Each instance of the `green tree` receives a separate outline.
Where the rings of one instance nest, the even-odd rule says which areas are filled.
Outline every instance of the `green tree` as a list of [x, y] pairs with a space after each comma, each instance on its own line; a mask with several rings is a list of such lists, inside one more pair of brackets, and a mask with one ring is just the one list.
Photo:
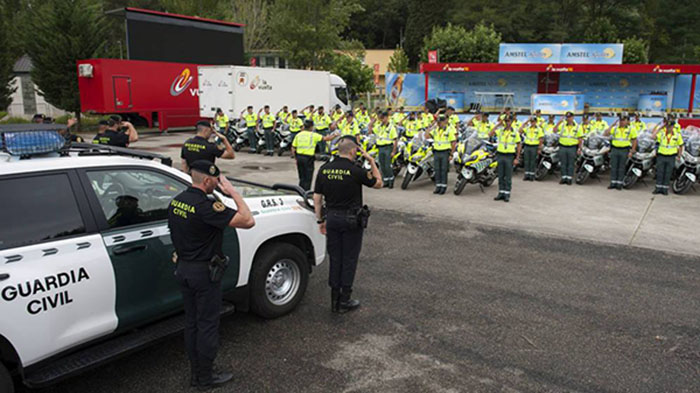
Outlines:
[[321, 69], [330, 66], [334, 61], [333, 56], [334, 50], [341, 47], [342, 41], [341, 34], [349, 24], [350, 17], [363, 9], [353, 0], [276, 0], [270, 11], [271, 15], [269, 28], [277, 45], [284, 53], [286, 58], [297, 68]]
[[33, 63], [32, 78], [47, 101], [56, 107], [75, 113], [79, 117], [80, 105], [76, 65], [76, 60], [102, 56], [107, 38], [107, 27], [100, 4], [89, 0], [47, 0], [43, 5], [32, 9], [27, 19], [27, 25], [25, 29], [24, 46]]
[[624, 46], [623, 51], [623, 63], [630, 64], [645, 64], [649, 62], [649, 45], [642, 39], [636, 37], [632, 37], [627, 39], [623, 41]]
[[[10, 29], [11, 21], [11, 16], [9, 10], [4, 6], [0, 8], [0, 48], [4, 48], [0, 50], [0, 110], [6, 110], [11, 102], [11, 95], [17, 88], [10, 85], [13, 78], [13, 66], [17, 57], [16, 51], [14, 49], [12, 33], [14, 31]], [[1, 0], [0, 5], [4, 5]]]
[[591, 43], [609, 43], [618, 41], [618, 32], [617, 28], [608, 17], [600, 17], [595, 19], [589, 24], [584, 33], [584, 41]]
[[394, 48], [403, 44], [402, 40], [402, 36], [405, 30], [407, 18], [407, 0], [357, 0], [364, 10], [357, 13], [351, 18], [348, 28], [344, 34], [345, 39], [354, 39], [359, 40], [363, 43], [365, 47], [375, 49]]
[[268, 0], [230, 0], [230, 1], [225, 13], [225, 19], [238, 23], [245, 24], [244, 37], [244, 47], [246, 51], [258, 49], [269, 49], [271, 43], [270, 39], [269, 20], [269, 10], [270, 6]]
[[498, 56], [498, 50], [501, 39], [500, 34], [496, 32], [492, 26], [488, 26], [480, 23], [475, 26], [470, 32], [462, 27], [449, 24], [444, 27], [439, 27], [435, 28], [430, 36], [425, 38], [423, 50], [421, 57], [423, 61], [427, 61], [427, 52], [431, 50], [439, 50], [439, 57], [441, 62], [497, 62]]
[[403, 73], [410, 72], [409, 61], [408, 57], [405, 52], [402, 48], [396, 48], [390, 59], [387, 69], [391, 72], [399, 73]]
[[346, 83], [351, 97], [367, 92], [374, 91], [374, 74], [372, 69], [357, 58], [352, 55], [342, 54], [334, 54], [332, 64], [329, 68], [329, 71], [341, 77]]
[[[405, 42], [403, 47], [408, 55], [411, 64], [416, 64], [421, 57], [427, 55], [421, 52], [424, 48], [424, 38], [430, 35], [434, 28], [441, 26], [447, 21], [448, 12], [452, 11], [453, 1], [449, 0], [438, 1], [428, 4], [422, 0], [407, 0], [407, 18], [405, 30]], [[462, 1], [458, 3], [462, 7]]]

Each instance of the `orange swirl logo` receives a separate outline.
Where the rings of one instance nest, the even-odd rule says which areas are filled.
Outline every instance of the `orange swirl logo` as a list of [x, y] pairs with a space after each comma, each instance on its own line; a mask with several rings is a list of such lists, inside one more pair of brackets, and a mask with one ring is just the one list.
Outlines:
[[184, 68], [181, 74], [176, 77], [171, 85], [170, 92], [171, 96], [177, 96], [181, 94], [191, 83], [193, 81], [193, 77], [190, 72], [189, 68]]

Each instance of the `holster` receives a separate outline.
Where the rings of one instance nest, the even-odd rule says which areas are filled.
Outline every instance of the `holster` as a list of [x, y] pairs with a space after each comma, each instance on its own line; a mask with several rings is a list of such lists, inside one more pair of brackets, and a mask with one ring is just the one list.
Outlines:
[[215, 255], [209, 263], [209, 278], [212, 283], [217, 283], [221, 281], [229, 264], [229, 257], [227, 256], [222, 257]]
[[351, 212], [348, 216], [348, 220], [350, 225], [354, 227], [363, 229], [367, 228], [370, 215], [370, 211], [369, 206], [365, 205], [360, 208], [358, 208]]

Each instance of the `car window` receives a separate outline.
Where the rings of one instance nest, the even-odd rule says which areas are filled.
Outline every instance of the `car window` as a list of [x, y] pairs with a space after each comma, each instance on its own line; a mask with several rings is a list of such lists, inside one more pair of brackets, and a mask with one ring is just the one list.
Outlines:
[[110, 228], [116, 228], [168, 219], [167, 218], [167, 209], [172, 199], [187, 188], [186, 184], [163, 174], [152, 171], [136, 169], [114, 169], [110, 170], [88, 171], [87, 176], [94, 191]]
[[74, 235], [85, 233], [86, 229], [83, 221], [67, 174], [53, 174], [0, 180], [0, 212], [1, 221], [0, 230], [0, 249], [6, 249], [45, 241], [54, 240]]

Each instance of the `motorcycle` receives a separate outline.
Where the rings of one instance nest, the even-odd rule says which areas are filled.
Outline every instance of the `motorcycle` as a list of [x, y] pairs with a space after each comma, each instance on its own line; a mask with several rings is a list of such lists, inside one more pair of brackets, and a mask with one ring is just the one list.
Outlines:
[[467, 184], [478, 184], [483, 193], [483, 187], [487, 187], [491, 185], [497, 177], [497, 162], [495, 158], [495, 153], [496, 145], [492, 143], [478, 138], [476, 133], [473, 133], [464, 141], [459, 144], [457, 148], [454, 161], [457, 172], [457, 180], [454, 189], [454, 194], [457, 195], [461, 194]]
[[684, 148], [680, 162], [677, 161], [675, 172], [675, 179], [672, 184], [672, 191], [677, 194], [682, 194], [688, 191], [696, 182], [700, 173], [700, 130], [694, 129], [689, 132], [684, 132], [683, 138], [684, 140]]
[[580, 185], [585, 183], [589, 177], [595, 177], [606, 170], [606, 156], [610, 149], [610, 142], [600, 134], [596, 133], [590, 133], [583, 142], [582, 153], [578, 160], [575, 178], [575, 182]]
[[291, 149], [294, 135], [291, 132], [288, 125], [284, 124], [278, 124], [274, 131], [275, 135], [275, 143], [278, 147], [278, 156], [282, 156], [283, 152]]
[[655, 141], [653, 140], [649, 131], [644, 131], [637, 137], [637, 150], [627, 162], [627, 170], [623, 180], [623, 188], [629, 189], [650, 173], [653, 167], [655, 157], [656, 157]]
[[552, 174], [559, 168], [559, 155], [558, 157], [559, 147], [558, 142], [559, 138], [559, 134], [555, 133], [548, 133], [544, 135], [543, 147], [537, 158], [537, 165], [535, 173], [535, 179], [539, 181], [544, 179], [548, 174]]
[[406, 163], [406, 172], [402, 180], [401, 189], [405, 190], [411, 182], [416, 180], [424, 173], [428, 174], [429, 178], [433, 181], [435, 175], [433, 167], [433, 159], [432, 140], [424, 138], [421, 132], [408, 142], [403, 153]]
[[[228, 131], [224, 130], [223, 134], [232, 146], [235, 151], [240, 151], [241, 147], [248, 144], [248, 139], [246, 131], [245, 122], [241, 121], [234, 120], [230, 121]], [[215, 122], [214, 127], [216, 131], [221, 133], [220, 127]]]

